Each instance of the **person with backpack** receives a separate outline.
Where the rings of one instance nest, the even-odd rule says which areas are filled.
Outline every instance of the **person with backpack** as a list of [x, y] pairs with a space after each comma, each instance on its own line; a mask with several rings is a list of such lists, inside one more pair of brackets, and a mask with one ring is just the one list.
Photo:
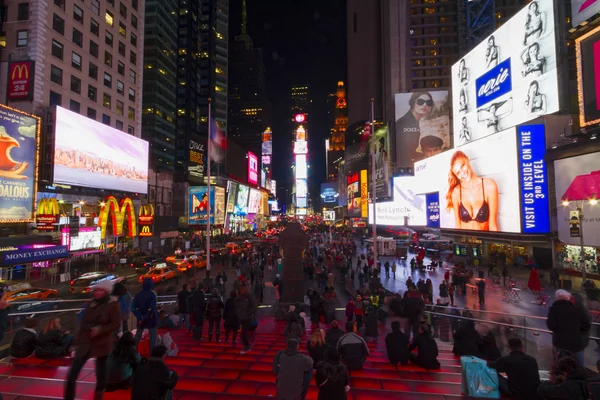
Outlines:
[[150, 278], [143, 279], [142, 290], [135, 295], [131, 307], [131, 311], [137, 320], [135, 340], [137, 346], [141, 340], [143, 332], [147, 329], [149, 331], [150, 341], [150, 353], [155, 346], [157, 339], [158, 314], [157, 305], [157, 298], [156, 294], [153, 290], [154, 286], [154, 281]]
[[293, 337], [287, 340], [287, 349], [278, 352], [275, 356], [273, 363], [273, 372], [276, 376], [277, 400], [304, 400], [306, 396], [313, 374], [313, 361], [310, 357], [305, 355], [298, 351], [299, 341]]
[[224, 305], [219, 295], [217, 288], [213, 288], [211, 297], [208, 301], [206, 308], [206, 315], [208, 319], [209, 323], [208, 340], [212, 341], [213, 328], [216, 327], [216, 341], [220, 343], [220, 323], [222, 316], [222, 312]]

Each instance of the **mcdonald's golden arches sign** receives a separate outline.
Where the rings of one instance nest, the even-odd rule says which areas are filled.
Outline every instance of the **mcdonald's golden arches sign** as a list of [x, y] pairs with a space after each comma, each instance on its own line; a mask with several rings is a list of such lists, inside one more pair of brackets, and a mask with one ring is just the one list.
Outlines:
[[18, 61], [9, 63], [8, 74], [7, 97], [7, 101], [22, 101], [31, 100], [33, 95], [34, 79], [34, 70], [35, 62], [29, 60], [25, 61]]
[[59, 206], [56, 198], [41, 198], [38, 203], [37, 209], [36, 222], [36, 229], [39, 231], [52, 231], [55, 229], [55, 225], [58, 221], [58, 216], [60, 213]]
[[127, 236], [134, 237], [137, 235], [137, 223], [136, 219], [135, 206], [131, 198], [127, 197], [124, 198], [119, 201], [113, 196], [107, 196], [99, 214], [98, 224], [101, 228], [101, 236], [103, 240], [106, 236], [107, 225], [109, 217], [112, 217], [112, 224], [113, 236], [123, 236], [123, 225], [126, 219], [128, 229]]
[[154, 207], [150, 204], [140, 206], [139, 211], [138, 222], [140, 226], [140, 230], [139, 235], [141, 237], [149, 237], [153, 236]]

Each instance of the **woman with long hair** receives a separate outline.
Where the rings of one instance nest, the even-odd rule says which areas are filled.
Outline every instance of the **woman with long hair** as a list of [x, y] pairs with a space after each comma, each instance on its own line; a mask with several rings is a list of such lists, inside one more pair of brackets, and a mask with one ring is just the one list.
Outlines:
[[544, 74], [544, 69], [546, 62], [546, 60], [544, 56], [540, 54], [540, 48], [539, 43], [535, 42], [525, 50], [523, 52], [521, 56], [524, 65], [524, 69], [522, 72], [523, 77], [528, 77], [530, 76], [536, 78]]
[[487, 44], [485, 60], [486, 64], [486, 69], [497, 66], [499, 62], [499, 48], [495, 42], [495, 36], [493, 35], [489, 37]]
[[318, 328], [313, 331], [310, 338], [307, 343], [307, 349], [310, 355], [313, 360], [313, 364], [315, 365], [324, 359], [324, 356], [328, 348], [328, 346], [325, 340], [325, 333], [323, 329]]
[[460, 150], [454, 153], [451, 159], [448, 177], [448, 190], [446, 194], [446, 211], [453, 213], [455, 218], [455, 228], [482, 231], [498, 231], [498, 190], [496, 182], [492, 179], [478, 177], [472, 168], [468, 156]]
[[327, 352], [323, 361], [316, 363], [316, 370], [315, 381], [318, 387], [318, 400], [347, 400], [347, 392], [351, 389], [348, 385], [348, 371], [345, 365], [340, 362], [340, 356], [336, 348], [330, 348]]
[[73, 336], [67, 331], [63, 332], [61, 328], [60, 319], [58, 318], [51, 318], [47, 323], [42, 332], [38, 337], [35, 353], [35, 357], [42, 359], [52, 359], [61, 357], [68, 353], [69, 347], [73, 340]]
[[134, 372], [141, 360], [135, 344], [135, 340], [131, 332], [125, 331], [117, 342], [115, 348], [108, 359], [108, 374], [106, 390], [105, 391], [109, 392], [130, 387]]
[[530, 84], [525, 102], [526, 111], [530, 114], [539, 113], [544, 114], [546, 111], [546, 96], [539, 92], [539, 84], [537, 80], [533, 80]]
[[533, 41], [537, 40], [542, 34], [544, 29], [544, 25], [543, 21], [542, 14], [539, 10], [539, 6], [537, 1], [532, 1], [528, 7], [528, 11], [525, 26], [525, 31], [523, 44], [526, 46], [530, 44]]

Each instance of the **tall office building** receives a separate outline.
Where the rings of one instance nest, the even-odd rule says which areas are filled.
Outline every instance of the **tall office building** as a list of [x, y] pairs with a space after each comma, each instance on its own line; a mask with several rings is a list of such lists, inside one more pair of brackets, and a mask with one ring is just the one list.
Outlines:
[[[241, 11], [241, 32], [230, 40], [229, 74], [228, 81], [228, 136], [255, 154], [261, 154], [262, 135], [266, 128], [270, 125], [271, 109], [266, 92], [265, 68], [263, 58], [262, 49], [254, 48], [251, 38], [247, 33], [246, 0], [241, 0], [241, 6], [234, 9]], [[235, 28], [231, 26], [230, 33], [234, 32]]]
[[213, 114], [218, 125], [223, 131], [227, 132], [227, 83], [228, 53], [228, 20], [229, 4], [228, 0], [179, 0], [178, 19], [177, 101], [177, 111], [176, 170], [182, 172], [178, 179], [187, 180], [186, 173], [189, 153], [188, 142], [195, 135], [208, 136], [208, 99], [211, 98]]
[[345, 85], [343, 81], [337, 82], [337, 89], [335, 94], [331, 94], [328, 99], [331, 104], [332, 108], [328, 109], [330, 128], [330, 132], [327, 153], [327, 181], [337, 179], [337, 170], [335, 161], [344, 156], [346, 131], [348, 126], [348, 120]]
[[176, 146], [177, 76], [177, 0], [146, 0], [145, 28], [147, 32], [144, 43], [144, 79], [142, 129], [142, 137], [150, 143], [150, 164], [156, 171], [174, 171], [176, 162]]
[[303, 84], [301, 85], [295, 85], [291, 87], [291, 97], [292, 105], [291, 109], [292, 117], [298, 114], [305, 114], [306, 118], [308, 116], [311, 102], [309, 95], [309, 84]]
[[[36, 1], [4, 0], [4, 30], [6, 47], [2, 51], [0, 70], [0, 102], [31, 113], [42, 115], [45, 109], [52, 106], [61, 106], [120, 130], [139, 137], [141, 132], [143, 53], [140, 49], [144, 40], [144, 2], [136, 0], [88, 0], [42, 0]], [[9, 62], [33, 60], [28, 76], [33, 76], [31, 101], [11, 102], [6, 99]]]

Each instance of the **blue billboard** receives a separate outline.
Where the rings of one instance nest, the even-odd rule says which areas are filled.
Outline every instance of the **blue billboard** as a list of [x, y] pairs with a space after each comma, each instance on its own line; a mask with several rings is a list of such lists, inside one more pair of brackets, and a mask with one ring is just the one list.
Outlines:
[[512, 90], [511, 63], [511, 59], [509, 58], [499, 64], [476, 79], [476, 104], [478, 108], [508, 93]]
[[[190, 187], [189, 192], [189, 217], [188, 221], [189, 225], [202, 225], [207, 224], [209, 216], [209, 211], [208, 207], [209, 197], [208, 191], [206, 186], [200, 187]], [[210, 223], [214, 224], [215, 197], [214, 187], [210, 187]]]
[[39, 119], [35, 117], [1, 105], [0, 107], [0, 222], [30, 222], [34, 220], [36, 189], [37, 184], [38, 152], [38, 131]]
[[321, 190], [320, 194], [321, 202], [322, 207], [334, 207], [338, 206], [338, 202], [340, 194], [338, 190], [338, 181], [335, 182], [321, 183]]
[[439, 196], [439, 192], [432, 193], [426, 194], [426, 212], [427, 226], [434, 228], [440, 228], [440, 213]]
[[521, 185], [522, 233], [537, 234], [548, 233], [550, 230], [548, 188], [546, 164], [544, 160], [546, 150], [545, 139], [545, 125], [527, 125], [518, 127], [519, 166], [519, 170]]

